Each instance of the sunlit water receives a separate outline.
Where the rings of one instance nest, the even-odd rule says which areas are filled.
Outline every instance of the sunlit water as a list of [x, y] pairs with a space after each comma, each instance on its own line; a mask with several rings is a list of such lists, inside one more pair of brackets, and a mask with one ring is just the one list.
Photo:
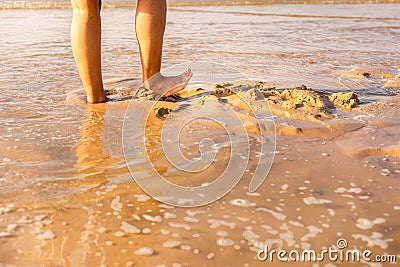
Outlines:
[[[165, 262], [159, 258], [192, 262], [198, 246], [203, 261], [216, 256], [214, 265], [236, 264], [235, 254], [242, 253], [241, 264], [255, 258], [256, 240], [264, 241], [268, 237], [297, 248], [310, 246], [308, 242], [322, 246], [333, 244], [341, 233], [357, 246], [366, 248], [365, 242], [372, 242], [373, 248], [379, 251], [388, 247], [388, 253], [398, 253], [398, 234], [391, 230], [399, 227], [394, 213], [400, 209], [395, 196], [396, 185], [392, 180], [398, 173], [396, 162], [373, 159], [357, 174], [351, 166], [363, 165], [358, 160], [336, 156], [321, 158], [321, 154], [336, 150], [336, 146], [319, 139], [309, 141], [313, 149], [304, 148], [303, 140], [291, 139], [292, 144], [300, 145], [294, 149], [283, 143], [277, 145], [278, 165], [274, 172], [275, 181], [255, 195], [232, 192], [232, 200], [224, 200], [211, 207], [202, 207], [200, 211], [174, 209], [168, 213], [165, 207], [143, 195], [140, 188], [122, 183], [131, 180], [122, 151], [121, 133], [125, 101], [121, 101], [119, 106], [106, 110], [103, 105], [88, 107], [66, 101], [66, 94], [81, 87], [70, 46], [69, 33], [72, 14], [67, 1], [60, 1], [50, 9], [43, 9], [43, 2], [37, 2], [37, 8], [0, 10], [0, 206], [22, 203], [23, 207], [49, 207], [54, 199], [68, 198], [62, 205], [73, 210], [54, 219], [54, 229], [64, 220], [71, 224], [66, 235], [57, 233], [56, 250], [64, 251], [64, 244], [61, 238], [70, 235], [72, 247], [91, 238], [87, 224], [83, 230], [80, 219], [113, 229], [101, 237], [100, 244], [115, 239], [114, 230], [121, 226], [119, 215], [126, 219], [146, 213], [163, 216], [163, 223], [154, 224], [154, 218], [146, 216], [135, 225], [141, 228], [151, 227], [153, 235], [141, 236], [139, 246], [152, 245], [159, 254], [151, 258], [153, 265]], [[220, 63], [237, 69], [251, 79], [265, 81], [278, 87], [306, 85], [324, 91], [355, 90], [363, 101], [379, 101], [396, 92], [384, 89], [385, 75], [397, 76], [400, 59], [400, 4], [354, 5], [292, 5], [206, 6], [190, 5], [187, 0], [184, 6], [170, 4], [164, 45], [163, 66], [168, 67], [178, 63], [205, 61]], [[103, 75], [106, 80], [127, 77], [139, 79], [141, 75], [138, 48], [134, 31], [134, 8], [106, 8], [102, 11], [103, 25]], [[346, 147], [356, 139], [377, 146], [392, 142], [399, 128], [392, 122], [392, 128], [382, 129], [366, 127], [351, 138], [339, 141]], [[176, 258], [168, 250], [167, 237], [192, 245], [190, 255], [182, 245]], [[18, 233], [14, 239], [8, 239], [3, 248], [9, 248], [11, 252], [2, 254], [2, 262], [10, 262], [6, 255], [13, 254], [19, 237], [25, 242], [24, 235]], [[354, 68], [382, 74], [364, 78], [338, 74], [344, 72], [351, 72]], [[84, 201], [93, 201], [98, 210], [75, 208]], [[380, 164], [392, 164], [389, 177], [379, 169]], [[223, 238], [229, 231], [229, 238], [236, 241], [234, 248], [222, 250], [230, 241]], [[73, 198], [88, 189], [95, 188], [87, 194], [94, 199]], [[10, 213], [5, 224], [17, 221], [20, 213]], [[130, 246], [128, 238], [121, 238], [118, 249]], [[114, 247], [109, 245], [110, 254], [125, 260]], [[330, 208], [318, 202], [320, 198], [334, 201]], [[86, 257], [94, 260], [96, 266], [101, 264], [89, 252]], [[117, 213], [118, 200], [124, 203], [122, 211]], [[186, 226], [177, 222], [191, 225], [191, 230], [183, 231]], [[0, 1], [2, 8], [12, 1]], [[178, 182], [186, 182], [186, 177], [178, 177]], [[371, 141], [360, 137], [374, 135]], [[70, 259], [81, 259], [79, 252]], [[93, 219], [93, 212], [99, 213], [98, 218]], [[238, 186], [242, 188], [248, 185], [248, 181]], [[138, 194], [131, 200], [131, 191]], [[49, 251], [55, 250], [46, 242]], [[291, 150], [287, 157], [284, 149]], [[177, 224], [165, 225], [172, 220]], [[26, 264], [31, 265], [28, 254]], [[67, 244], [65, 250], [73, 251]], [[196, 239], [201, 234], [202, 241]]]
[[[400, 5], [396, 4], [378, 5], [280, 5], [199, 7], [195, 6], [173, 7], [169, 9], [164, 49], [163, 66], [167, 67], [177, 63], [203, 61], [217, 62], [237, 69], [252, 79], [267, 81], [277, 85], [287, 85], [294, 86], [304, 84], [318, 89], [335, 91], [343, 89], [338, 81], [340, 77], [328, 71], [349, 71], [356, 67], [381, 68], [383, 72], [395, 74], [399, 65]], [[0, 47], [0, 62], [2, 70], [0, 76], [1, 130], [0, 128], [2, 193], [16, 192], [40, 181], [74, 180], [79, 178], [79, 169], [76, 165], [76, 145], [82, 136], [82, 122], [88, 118], [83, 109], [65, 102], [65, 94], [81, 86], [70, 47], [69, 33], [71, 17], [71, 9], [35, 10], [16, 10], [0, 11], [0, 35], [2, 41]], [[134, 31], [134, 9], [106, 9], [102, 12], [103, 24], [103, 74], [105, 79], [127, 77], [140, 78], [140, 67], [138, 49]], [[388, 93], [382, 87], [384, 81], [375, 79], [363, 85], [360, 93], [374, 97]], [[113, 177], [115, 169], [123, 168], [120, 160], [110, 165], [109, 178]], [[115, 150], [116, 145], [105, 140], [106, 149]], [[121, 131], [109, 126], [112, 135]], [[122, 118], [116, 118], [114, 124], [121, 123]]]

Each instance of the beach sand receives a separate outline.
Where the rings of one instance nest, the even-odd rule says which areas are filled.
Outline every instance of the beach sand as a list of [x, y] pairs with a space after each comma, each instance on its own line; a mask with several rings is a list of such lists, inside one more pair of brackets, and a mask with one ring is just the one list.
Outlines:
[[[349, 249], [372, 250], [374, 255], [387, 253], [398, 257], [400, 234], [398, 216], [400, 209], [398, 194], [400, 171], [399, 114], [400, 100], [398, 96], [389, 97], [385, 103], [358, 104], [365, 101], [352, 92], [341, 92], [342, 102], [337, 97], [305, 87], [280, 89], [261, 82], [251, 85], [242, 83], [243, 93], [255, 88], [263, 93], [275, 117], [277, 140], [274, 162], [267, 179], [255, 193], [248, 193], [249, 180], [258, 161], [254, 152], [251, 156], [249, 164], [243, 178], [231, 192], [221, 199], [208, 205], [192, 208], [173, 207], [157, 201], [145, 194], [131, 178], [125, 163], [120, 139], [122, 124], [108, 123], [122, 118], [128, 105], [128, 100], [88, 106], [89, 117], [81, 127], [81, 138], [76, 145], [77, 161], [75, 166], [81, 168], [81, 178], [77, 183], [86, 189], [69, 196], [35, 202], [30, 201], [37, 193], [46, 194], [46, 189], [35, 189], [8, 197], [20, 198], [18, 204], [1, 203], [0, 238], [1, 261], [8, 264], [58, 266], [260, 266], [267, 264], [281, 267], [282, 261], [264, 262], [257, 259], [257, 251], [263, 248], [293, 250], [312, 249], [319, 251], [328, 247], [335, 247], [338, 238], [346, 238]], [[160, 131], [167, 112], [160, 113], [159, 109], [174, 110], [179, 104], [172, 102], [161, 101], [154, 106], [147, 123], [149, 131], [147, 148], [150, 160], [155, 162], [155, 168], [173, 182], [186, 186], [197, 186], [211, 181], [223, 171], [230, 156], [229, 151], [221, 150], [218, 154], [218, 164], [197, 175], [182, 174], [175, 170], [169, 170], [168, 163], [160, 151]], [[192, 89], [181, 94], [182, 99], [199, 99], [197, 110], [208, 101], [217, 99], [228, 105], [239, 107], [233, 88], [238, 85], [228, 83], [214, 90]], [[194, 134], [184, 133], [181, 142], [193, 144], [185, 153], [196, 151], [193, 141], [209, 137], [224, 142], [218, 125], [207, 124], [207, 131], [200, 131], [205, 125], [193, 123]], [[155, 102], [140, 98], [133, 99], [135, 109], [144, 111]], [[117, 179], [108, 180], [107, 164], [119, 164]], [[113, 134], [113, 150], [105, 153], [109, 127], [120, 134]], [[246, 129], [253, 134], [259, 134], [259, 130], [249, 115]], [[63, 181], [45, 187], [63, 186]], [[330, 263], [326, 258], [319, 266]], [[295, 267], [305, 263], [293, 263]]]

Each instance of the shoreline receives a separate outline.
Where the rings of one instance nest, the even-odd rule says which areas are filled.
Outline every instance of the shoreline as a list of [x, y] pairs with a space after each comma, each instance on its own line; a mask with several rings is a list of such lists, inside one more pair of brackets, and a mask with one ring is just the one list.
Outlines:
[[[297, 1], [299, 0], [291, 1], [280, 0], [260, 1], [255, 0], [251, 1], [245, 1], [244, 3], [240, 1], [216, 1], [184, 2], [180, 2], [168, 1], [168, 7], [172, 8], [175, 7], [191, 7], [224, 6], [246, 6], [269, 5], [273, 6], [278, 5], [363, 5], [386, 4], [400, 4], [400, 0], [375, 0], [369, 1], [361, 0], [363, 1], [355, 0], [343, 0], [335, 1], [329, 0], [323, 1], [319, 0]], [[72, 9], [70, 3], [42, 3], [38, 2], [32, 3], [28, 2], [10, 3], [0, 3], [0, 10], [55, 10]], [[136, 3], [103, 3], [102, 9], [127, 9], [136, 8]]]

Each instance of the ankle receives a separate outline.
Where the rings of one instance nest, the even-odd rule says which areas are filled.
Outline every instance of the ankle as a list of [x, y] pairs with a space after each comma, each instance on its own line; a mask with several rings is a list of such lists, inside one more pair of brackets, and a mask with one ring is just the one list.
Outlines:
[[107, 98], [103, 98], [101, 99], [88, 99], [87, 102], [91, 104], [94, 104], [107, 102]]
[[104, 92], [100, 95], [89, 95], [88, 93], [87, 98], [87, 102], [90, 103], [94, 104], [95, 103], [102, 103], [107, 101], [107, 97], [105, 96]]
[[144, 87], [151, 86], [157, 83], [162, 81], [164, 77], [160, 72], [157, 73], [149, 77], [145, 76], [143, 76], [143, 83]]
[[156, 77], [157, 76], [162, 76], [160, 72], [160, 69], [143, 69], [143, 74], [142, 79], [143, 77], [143, 82], [144, 82], [150, 79], [154, 76]]

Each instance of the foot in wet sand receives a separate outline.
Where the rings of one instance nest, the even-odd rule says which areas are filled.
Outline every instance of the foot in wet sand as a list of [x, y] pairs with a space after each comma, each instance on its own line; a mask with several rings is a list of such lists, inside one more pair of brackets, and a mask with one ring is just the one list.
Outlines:
[[146, 81], [144, 83], [144, 87], [151, 90], [158, 95], [163, 96], [169, 96], [178, 92], [184, 89], [187, 85], [193, 74], [189, 67], [186, 71], [179, 75], [175, 76], [164, 76], [160, 73], [156, 74]]

